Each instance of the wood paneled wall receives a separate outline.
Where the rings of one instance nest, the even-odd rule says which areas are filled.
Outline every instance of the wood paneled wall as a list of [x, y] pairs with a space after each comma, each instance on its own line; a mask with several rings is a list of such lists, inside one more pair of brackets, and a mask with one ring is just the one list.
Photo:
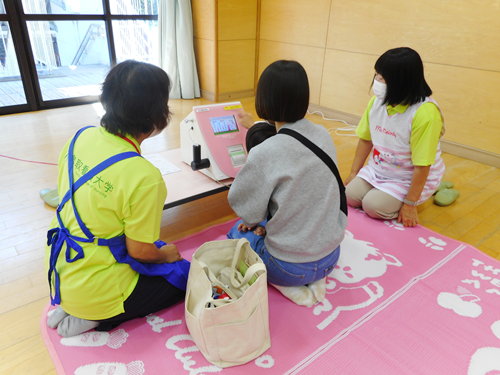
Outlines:
[[258, 0], [192, 0], [195, 46], [201, 88], [203, 97], [215, 101], [227, 101], [254, 95], [255, 81], [258, 26]]
[[500, 155], [500, 37], [500, 3], [488, 1], [444, 0], [438, 2], [429, 0], [402, 3], [395, 0], [376, 2], [365, 0], [318, 0], [313, 3], [299, 0], [262, 0], [260, 26], [259, 73], [270, 63], [278, 59], [295, 59], [303, 64], [309, 76], [311, 88], [311, 103], [316, 105], [356, 116], [361, 116], [371, 95], [369, 88], [373, 75], [373, 67], [377, 58], [388, 49], [403, 46], [408, 46], [418, 51], [424, 62], [426, 78], [434, 92], [433, 96], [440, 105], [445, 115], [447, 129], [446, 140]]
[[217, 21], [216, 16], [217, 4], [217, 0], [191, 0], [193, 21], [194, 46], [202, 96], [214, 102], [218, 94], [217, 75]]
[[402, 3], [396, 0], [377, 2], [366, 0], [192, 0], [195, 30], [195, 38], [202, 89], [213, 94], [212, 100], [224, 101], [251, 93], [260, 74], [267, 65], [278, 59], [294, 59], [303, 64], [309, 76], [311, 91], [311, 104], [356, 117], [361, 116], [371, 96], [370, 88], [375, 60], [388, 49], [406, 45], [418, 51], [424, 62], [426, 78], [445, 116], [447, 131], [444, 140], [500, 157], [500, 1], [426, 0]]

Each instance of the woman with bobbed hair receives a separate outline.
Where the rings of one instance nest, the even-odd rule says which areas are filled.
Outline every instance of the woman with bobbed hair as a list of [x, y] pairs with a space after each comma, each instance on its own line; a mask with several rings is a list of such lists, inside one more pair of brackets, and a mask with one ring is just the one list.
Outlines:
[[[441, 157], [440, 140], [445, 131], [444, 118], [435, 100], [431, 98], [432, 91], [425, 79], [422, 60], [417, 52], [407, 47], [399, 47], [387, 51], [379, 57], [375, 64], [375, 73], [372, 85], [374, 93], [356, 130], [359, 140], [350, 174], [345, 182], [348, 204], [354, 207], [361, 207], [372, 218], [387, 220], [396, 219], [406, 227], [415, 227], [418, 222], [417, 206], [427, 200], [438, 188], [446, 167]], [[442, 192], [451, 194], [448, 204], [456, 199], [458, 191], [453, 188]], [[368, 165], [363, 165], [368, 157]]]
[[[228, 234], [229, 238], [247, 237], [267, 267], [268, 281], [285, 296], [299, 305], [311, 306], [325, 298], [325, 280], [336, 264], [340, 253], [340, 248], [348, 218], [341, 208], [343, 183], [337, 181], [329, 166], [293, 135], [304, 138], [320, 149], [335, 168], [336, 150], [329, 132], [322, 125], [317, 125], [304, 118], [309, 105], [309, 87], [307, 75], [303, 67], [296, 61], [279, 60], [273, 63], [264, 70], [259, 80], [256, 96], [256, 108], [258, 116], [275, 125], [277, 133], [256, 146], [249, 152], [246, 164], [238, 173], [230, 189], [228, 197], [229, 204], [241, 219]], [[239, 120], [244, 127], [251, 127], [253, 122], [250, 114], [241, 113]], [[259, 240], [259, 232], [253, 229], [267, 218], [264, 241]]]
[[45, 258], [53, 305], [60, 305], [49, 318], [48, 325], [66, 338], [91, 329], [107, 331], [130, 319], [144, 316], [170, 306], [184, 299], [188, 263], [182, 259], [176, 246], [158, 242], [162, 211], [167, 192], [164, 181], [158, 169], [141, 156], [141, 143], [146, 139], [159, 133], [167, 126], [170, 116], [168, 104], [170, 85], [170, 79], [163, 70], [150, 64], [134, 61], [125, 61], [112, 69], [104, 80], [100, 100], [106, 112], [101, 121], [101, 128], [91, 127], [82, 129], [64, 146], [59, 159], [58, 191], [62, 198], [49, 231]]

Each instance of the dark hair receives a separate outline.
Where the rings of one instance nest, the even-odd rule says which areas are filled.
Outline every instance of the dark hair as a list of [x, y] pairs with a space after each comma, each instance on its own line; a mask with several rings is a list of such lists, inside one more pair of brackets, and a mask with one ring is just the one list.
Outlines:
[[266, 122], [257, 122], [249, 129], [246, 135], [246, 148], [248, 153], [253, 147], [258, 145], [266, 140], [271, 137], [277, 134], [276, 127]]
[[167, 73], [160, 68], [151, 64], [131, 60], [127, 60], [111, 69], [102, 85], [102, 92], [100, 100], [106, 112], [101, 120], [101, 125], [109, 132], [116, 135], [121, 134], [129, 134], [135, 137], [149, 133], [155, 128], [162, 130], [168, 125], [171, 114], [168, 105], [169, 94], [171, 83]]
[[303, 67], [296, 61], [279, 60], [269, 65], [263, 72], [258, 83], [255, 103], [257, 115], [261, 118], [268, 120], [282, 122], [293, 123], [305, 117], [309, 104], [309, 85], [307, 75]]
[[418, 53], [412, 49], [407, 47], [401, 47], [389, 50], [379, 57], [375, 64], [375, 71], [383, 77], [387, 85], [387, 91], [384, 103], [394, 105], [398, 104], [411, 105], [423, 101], [426, 97], [431, 95], [432, 91], [424, 77], [424, 70], [422, 61]]

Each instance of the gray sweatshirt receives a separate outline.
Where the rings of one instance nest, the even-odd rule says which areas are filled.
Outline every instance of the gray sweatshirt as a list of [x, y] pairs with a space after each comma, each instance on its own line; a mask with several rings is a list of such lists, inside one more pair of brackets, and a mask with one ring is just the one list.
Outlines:
[[[339, 186], [335, 177], [325, 163], [308, 148], [292, 137], [279, 133], [252, 149], [245, 165], [239, 172], [230, 189], [228, 197], [229, 204], [245, 225], [251, 227], [271, 216], [266, 226], [265, 244], [269, 253], [276, 258], [290, 263], [303, 263], [316, 261], [325, 257], [338, 247], [344, 237], [344, 233], [347, 223], [347, 218], [340, 210]], [[336, 150], [329, 133], [323, 126], [314, 124], [305, 118], [294, 123], [282, 125], [303, 135], [323, 150], [336, 162]]]

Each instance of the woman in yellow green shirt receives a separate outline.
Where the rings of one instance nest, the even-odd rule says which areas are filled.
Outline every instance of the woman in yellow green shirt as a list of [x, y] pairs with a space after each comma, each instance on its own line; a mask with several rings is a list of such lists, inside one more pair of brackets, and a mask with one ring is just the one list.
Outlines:
[[[168, 125], [170, 114], [168, 104], [170, 81], [168, 75], [158, 67], [137, 61], [125, 61], [111, 70], [105, 80], [100, 100], [106, 112], [101, 121], [102, 127], [84, 128], [64, 146], [59, 159], [58, 189], [61, 202], [49, 230], [45, 261], [50, 283], [52, 304], [60, 305], [49, 318], [48, 325], [57, 329], [61, 336], [72, 336], [93, 328], [107, 331], [128, 320], [146, 315], [172, 305], [184, 299], [183, 277], [187, 275], [188, 264], [181, 257], [175, 245], [156, 246], [155, 241], [159, 239], [162, 210], [167, 193], [164, 181], [158, 169], [141, 156], [140, 145], [144, 140], [161, 132]], [[151, 276], [144, 268], [153, 269]]]
[[[430, 96], [433, 92], [425, 81], [422, 60], [416, 51], [406, 47], [388, 50], [376, 62], [373, 89], [375, 95], [371, 100], [356, 130], [359, 141], [349, 177], [345, 181], [348, 204], [354, 207], [361, 207], [370, 217], [388, 220], [396, 219], [406, 227], [414, 227], [418, 222], [417, 205], [426, 201], [437, 189], [445, 170], [444, 162], [441, 158], [440, 139], [444, 134], [445, 129], [443, 116], [436, 102]], [[368, 156], [368, 164], [363, 166]]]

